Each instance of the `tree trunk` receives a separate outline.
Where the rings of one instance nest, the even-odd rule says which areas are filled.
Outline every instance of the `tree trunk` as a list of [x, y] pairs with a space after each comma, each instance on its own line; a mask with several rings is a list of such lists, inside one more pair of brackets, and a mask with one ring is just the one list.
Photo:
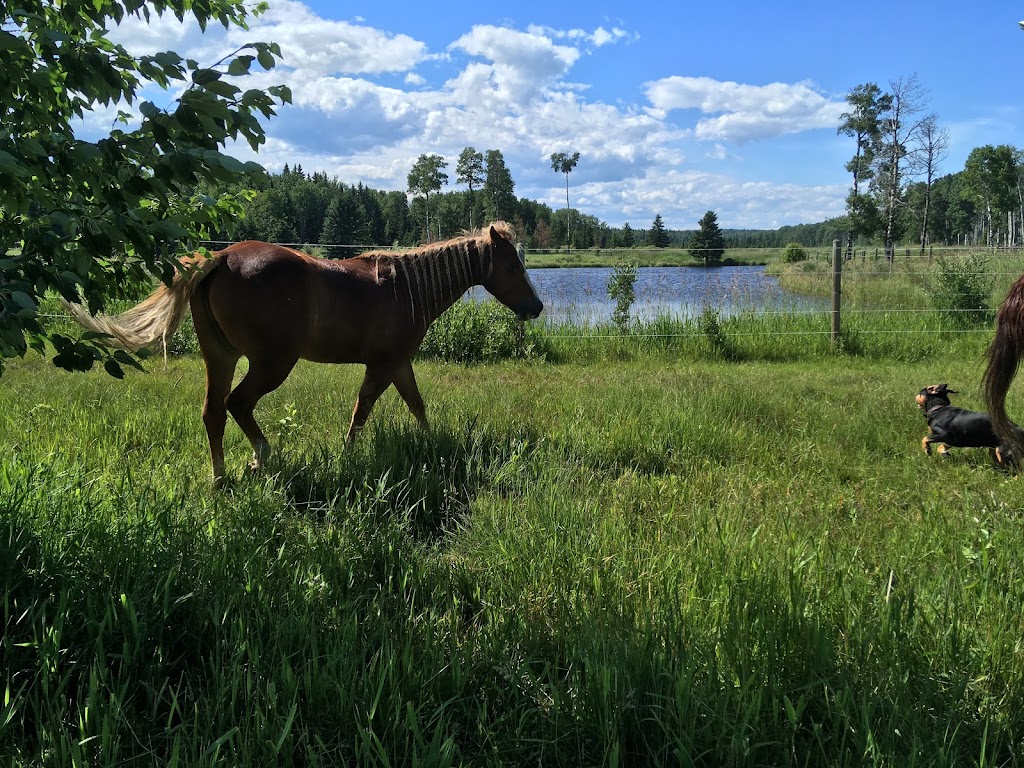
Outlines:
[[566, 199], [567, 203], [566, 207], [567, 219], [567, 232], [566, 251], [568, 252], [571, 248], [571, 225], [570, 227], [571, 216], [569, 204], [569, 175], [567, 171], [565, 175], [566, 179]]
[[1018, 182], [1017, 186], [1020, 209], [1020, 214], [1019, 223], [1021, 231], [1021, 236], [1024, 240], [1024, 191], [1022, 191], [1022, 186], [1020, 182], [1020, 178], [1018, 176]]
[[428, 243], [432, 242], [432, 234], [430, 226], [429, 211], [429, 193], [425, 193], [426, 226], [427, 240]]
[[921, 255], [924, 255], [927, 243], [927, 239], [931, 190], [930, 186], [926, 186], [923, 216], [920, 239], [920, 247]]
[[[859, 199], [859, 181], [861, 157], [861, 145], [863, 141], [863, 135], [858, 131], [857, 138], [857, 147], [855, 155], [855, 169], [853, 173], [853, 198], [855, 202]], [[847, 261], [853, 258], [853, 243], [856, 234], [852, 225], [847, 234], [846, 257]]]

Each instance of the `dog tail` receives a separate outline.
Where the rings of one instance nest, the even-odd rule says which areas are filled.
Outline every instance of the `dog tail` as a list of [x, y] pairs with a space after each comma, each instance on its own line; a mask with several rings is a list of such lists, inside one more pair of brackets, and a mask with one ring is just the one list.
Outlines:
[[1021, 358], [1024, 354], [1024, 276], [1014, 283], [998, 310], [995, 336], [987, 351], [988, 364], [983, 376], [983, 385], [987, 406], [996, 432], [1012, 449], [1016, 457], [1024, 456], [1024, 432], [1009, 419], [1006, 410], [1006, 395], [1017, 371]]
[[216, 256], [205, 258], [199, 255], [180, 259], [181, 269], [174, 277], [170, 285], [161, 285], [144, 301], [121, 314], [113, 316], [91, 316], [83, 305], [62, 301], [77, 322], [88, 330], [103, 334], [107, 337], [103, 342], [106, 346], [134, 351], [155, 346], [158, 342], [163, 345], [165, 357], [167, 339], [176, 331], [189, 307], [189, 300], [196, 287], [210, 271], [221, 262]]

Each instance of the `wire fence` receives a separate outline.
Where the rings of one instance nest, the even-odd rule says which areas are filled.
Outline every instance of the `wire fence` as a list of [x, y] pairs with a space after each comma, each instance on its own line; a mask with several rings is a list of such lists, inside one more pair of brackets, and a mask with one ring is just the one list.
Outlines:
[[[896, 258], [888, 260], [881, 249], [877, 252], [860, 249], [858, 258], [848, 258], [837, 242], [829, 253], [821, 249], [807, 249], [802, 260], [784, 264], [783, 248], [729, 249], [754, 264], [773, 263], [771, 270], [757, 269], [763, 280], [775, 287], [775, 291], [750, 291], [738, 301], [721, 302], [722, 286], [711, 280], [703, 293], [667, 299], [670, 314], [685, 302], [682, 313], [696, 322], [671, 334], [646, 331], [644, 322], [636, 324], [630, 334], [637, 338], [656, 338], [701, 336], [701, 314], [707, 310], [726, 319], [735, 314], [766, 319], [785, 318], [802, 322], [743, 330], [748, 323], [723, 323], [721, 332], [726, 336], [830, 336], [835, 342], [847, 327], [862, 336], [914, 334], [967, 336], [992, 334], [991, 319], [1007, 287], [1024, 272], [1024, 252], [1020, 249], [934, 248], [921, 252], [896, 251]], [[599, 325], [609, 319], [612, 302], [591, 285], [590, 290], [562, 291], [571, 301], [584, 293], [583, 302], [597, 306], [598, 324], [584, 320], [581, 325]], [[638, 287], [635, 296], [641, 315], [646, 306], [666, 297], [651, 295]], [[600, 328], [562, 337], [571, 338], [618, 338], [618, 333], [595, 333]], [[683, 270], [712, 275], [730, 274], [730, 269]], [[795, 299], [785, 308], [776, 308], [780, 295]]]
[[[830, 336], [834, 341], [842, 334], [844, 323], [855, 325], [859, 335], [937, 334], [976, 335], [991, 334], [991, 318], [1007, 286], [1024, 272], [1024, 249], [954, 247], [932, 248], [924, 253], [901, 250], [889, 261], [881, 250], [857, 248], [849, 259], [837, 243], [830, 252], [820, 248], [805, 248], [805, 259], [766, 271], [763, 264], [782, 264], [784, 248], [727, 249], [727, 253], [745, 261], [731, 267], [708, 269], [659, 267], [638, 269], [657, 273], [665, 282], [664, 286], [638, 285], [630, 337], [638, 339], [697, 338], [705, 333], [694, 322], [707, 310], [726, 320], [737, 315], [754, 316], [768, 320], [795, 320], [798, 327], [788, 327], [784, 321], [752, 331], [739, 324], [726, 325], [722, 333], [727, 336]], [[624, 252], [605, 249], [548, 250], [540, 253], [601, 258], [606, 266], [591, 268], [591, 282], [581, 286], [577, 268], [531, 270], [548, 315], [558, 317], [559, 304], [575, 304], [580, 311], [560, 329], [560, 338], [621, 339], [623, 335], [610, 327], [613, 302], [608, 295], [607, 276], [617, 264], [628, 263], [631, 253], [662, 254], [672, 249], [630, 249]], [[940, 265], [951, 263], [971, 266], [965, 273], [975, 284], [942, 286]], [[313, 249], [349, 255], [388, 247], [348, 244], [314, 244]], [[731, 283], [739, 272], [757, 274], [760, 288], [754, 289]], [[564, 274], [564, 284], [556, 290], [544, 290], [542, 275]], [[675, 323], [670, 332], [664, 332], [657, 323], [659, 306], [665, 316], [689, 322]], [[870, 319], [929, 318], [932, 324], [874, 322]], [[703, 287], [675, 279], [679, 273], [705, 276]], [[68, 313], [50, 312], [39, 315], [49, 322], [72, 321]], [[232, 243], [227, 241], [206, 241], [202, 244], [218, 250]], [[278, 243], [288, 247], [309, 250], [310, 243]], [[946, 307], [936, 300], [941, 286]], [[578, 334], [564, 326], [578, 325]], [[673, 293], [685, 289], [686, 295]]]

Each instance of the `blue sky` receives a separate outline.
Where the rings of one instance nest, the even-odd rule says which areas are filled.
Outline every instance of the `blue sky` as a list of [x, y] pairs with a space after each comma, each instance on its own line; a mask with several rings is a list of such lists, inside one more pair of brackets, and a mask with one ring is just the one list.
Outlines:
[[234, 153], [276, 171], [286, 163], [377, 188], [405, 190], [407, 173], [419, 155], [434, 152], [448, 159], [449, 189], [455, 189], [455, 161], [463, 147], [501, 150], [516, 183], [516, 193], [561, 208], [565, 203], [564, 177], [551, 170], [548, 156], [555, 151], [580, 151], [579, 164], [570, 176], [571, 205], [614, 226], [648, 228], [657, 213], [671, 229], [694, 229], [703, 212], [714, 209], [723, 227], [764, 228], [815, 222], [841, 214], [850, 179], [842, 167], [854, 150], [850, 139], [835, 134], [847, 91], [869, 81], [887, 90], [891, 81], [915, 75], [927, 94], [925, 106], [950, 133], [950, 149], [939, 173], [960, 171], [971, 149], [988, 143], [1024, 147], [1024, 29], [1024, 6], [999, 1], [918, 3], [865, 0], [857, 4], [806, 2], [545, 3], [528, 0], [506, 5], [476, 2], [379, 2], [358, 5], [317, 0], [271, 0], [271, 10], [246, 32], [210, 28], [206, 35], [168, 18], [147, 29], [133, 20], [114, 35], [135, 52], [172, 49], [208, 64], [247, 39], [279, 42], [285, 58], [278, 69], [252, 77], [253, 85], [289, 84], [296, 101], [267, 123], [268, 142], [257, 157], [241, 146]]

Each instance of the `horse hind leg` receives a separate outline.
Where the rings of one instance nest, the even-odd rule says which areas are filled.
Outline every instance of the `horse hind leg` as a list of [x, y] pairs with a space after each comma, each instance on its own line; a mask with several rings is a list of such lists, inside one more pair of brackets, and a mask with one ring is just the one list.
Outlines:
[[227, 417], [226, 400], [230, 392], [234, 372], [238, 359], [237, 355], [204, 355], [206, 366], [206, 392], [202, 415], [208, 438], [213, 470], [213, 482], [220, 485], [225, 476], [225, 465], [223, 449], [223, 439]]
[[253, 459], [249, 466], [251, 470], [257, 471], [265, 465], [271, 454], [271, 447], [253, 415], [256, 404], [263, 396], [276, 389], [282, 384], [296, 363], [297, 359], [254, 360], [250, 359], [249, 370], [238, 385], [226, 398], [226, 407], [249, 440], [253, 448]]
[[202, 415], [208, 438], [213, 472], [213, 481], [216, 486], [222, 483], [225, 476], [223, 441], [227, 417], [226, 400], [230, 392], [235, 369], [240, 355], [226, 343], [213, 318], [205, 297], [208, 286], [201, 284], [192, 299], [191, 305], [194, 326], [206, 369], [206, 389]]

